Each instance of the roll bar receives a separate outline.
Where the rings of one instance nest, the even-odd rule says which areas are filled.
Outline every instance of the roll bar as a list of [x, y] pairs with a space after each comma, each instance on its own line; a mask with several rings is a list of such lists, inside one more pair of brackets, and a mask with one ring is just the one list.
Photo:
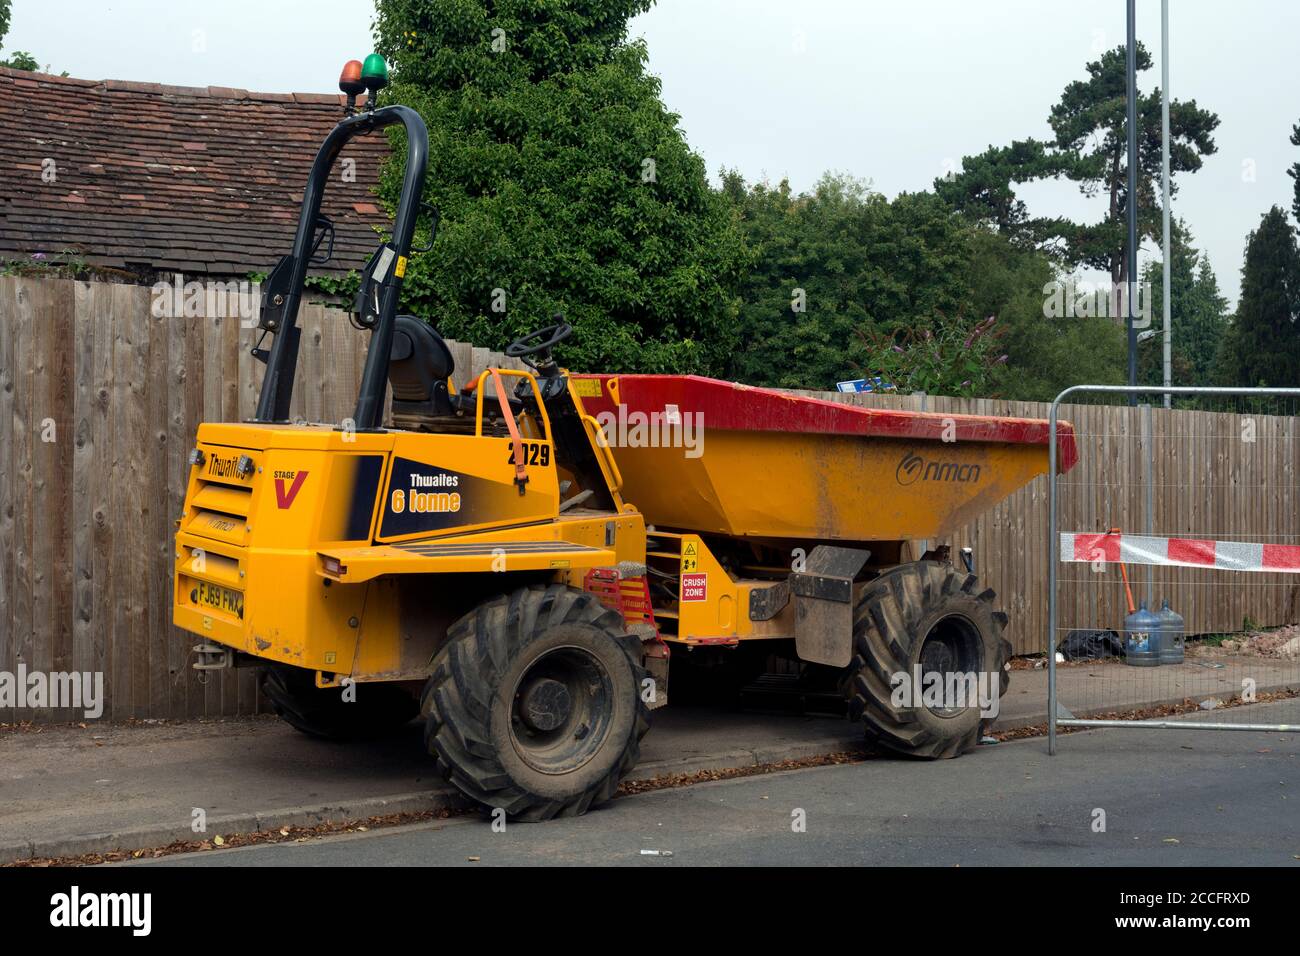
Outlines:
[[391, 240], [372, 258], [363, 277], [363, 290], [372, 287], [379, 299], [353, 419], [356, 430], [370, 430], [380, 427], [386, 389], [395, 314], [421, 202], [428, 156], [428, 132], [421, 115], [407, 106], [392, 105], [351, 115], [337, 123], [317, 153], [306, 185], [292, 251], [281, 259], [265, 283], [259, 327], [275, 335], [270, 351], [261, 357], [267, 364], [255, 415], [254, 422], [287, 422], [295, 377], [300, 335], [297, 319], [324, 193], [332, 167], [345, 145], [353, 138], [401, 123], [407, 132], [406, 169]]

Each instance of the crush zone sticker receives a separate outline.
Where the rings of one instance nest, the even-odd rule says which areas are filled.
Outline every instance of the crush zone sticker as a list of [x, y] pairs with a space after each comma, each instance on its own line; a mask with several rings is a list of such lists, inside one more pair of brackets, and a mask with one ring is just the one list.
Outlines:
[[705, 601], [707, 597], [707, 573], [695, 573], [681, 575], [680, 598], [681, 602], [692, 601]]

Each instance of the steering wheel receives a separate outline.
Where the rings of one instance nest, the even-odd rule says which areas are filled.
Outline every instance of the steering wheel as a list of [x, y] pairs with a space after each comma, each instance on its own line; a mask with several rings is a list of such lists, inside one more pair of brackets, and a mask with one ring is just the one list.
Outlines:
[[[549, 352], [553, 347], [572, 335], [572, 326], [565, 322], [559, 320], [557, 323], [525, 335], [508, 345], [504, 352], [507, 357], [522, 359], [533, 368], [545, 368], [555, 365]], [[536, 362], [527, 361], [526, 357], [535, 355], [540, 356]]]
[[572, 332], [572, 326], [562, 321], [555, 324], [525, 335], [508, 345], [505, 351], [506, 356], [513, 358], [522, 358], [526, 356], [547, 352], [556, 345], [570, 336]]

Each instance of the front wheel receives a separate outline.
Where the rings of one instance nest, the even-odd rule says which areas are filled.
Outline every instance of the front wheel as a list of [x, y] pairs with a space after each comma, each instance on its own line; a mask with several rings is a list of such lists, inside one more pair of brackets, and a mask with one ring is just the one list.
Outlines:
[[924, 561], [897, 567], [869, 583], [858, 598], [854, 619], [854, 656], [850, 665], [849, 716], [862, 721], [868, 742], [889, 751], [922, 758], [951, 758], [973, 749], [996, 713], [998, 701], [1010, 682], [1006, 667], [1012, 647], [1001, 635], [1007, 616], [993, 609], [994, 591], [979, 591], [975, 576], [938, 562]]
[[501, 808], [513, 819], [529, 821], [577, 815], [610, 798], [639, 757], [639, 742], [649, 725], [639, 639], [625, 632], [623, 617], [583, 591], [559, 585], [529, 587], [489, 600], [451, 626], [446, 645], [437, 653], [422, 699], [426, 744], [445, 777], [485, 808]]

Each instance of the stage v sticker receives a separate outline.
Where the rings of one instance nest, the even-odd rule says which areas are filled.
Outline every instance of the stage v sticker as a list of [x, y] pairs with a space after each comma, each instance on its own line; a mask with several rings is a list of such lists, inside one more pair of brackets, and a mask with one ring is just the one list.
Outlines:
[[705, 601], [707, 597], [707, 573], [681, 574], [680, 600], [684, 602], [691, 601]]
[[276, 471], [274, 475], [277, 503], [278, 508], [282, 510], [290, 508], [308, 474], [308, 471]]

